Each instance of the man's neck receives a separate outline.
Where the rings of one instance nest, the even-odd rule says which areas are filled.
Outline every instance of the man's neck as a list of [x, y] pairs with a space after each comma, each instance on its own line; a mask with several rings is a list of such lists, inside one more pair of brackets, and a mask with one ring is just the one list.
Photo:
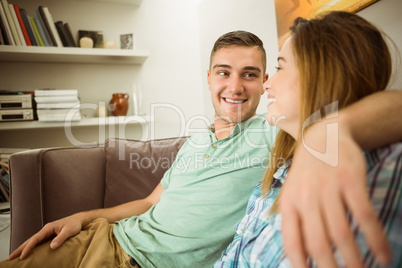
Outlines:
[[214, 123], [215, 131], [215, 135], [218, 140], [228, 137], [233, 131], [236, 125], [236, 123], [230, 123], [224, 120], [220, 119], [216, 119]]

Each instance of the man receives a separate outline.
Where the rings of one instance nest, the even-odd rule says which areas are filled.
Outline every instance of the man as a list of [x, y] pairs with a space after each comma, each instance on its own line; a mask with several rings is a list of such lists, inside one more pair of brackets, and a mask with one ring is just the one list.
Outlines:
[[[275, 137], [276, 129], [268, 127], [263, 116], [255, 116], [257, 106], [264, 91], [262, 86], [268, 77], [265, 73], [266, 63], [266, 55], [261, 40], [253, 34], [245, 32], [234, 32], [223, 36], [217, 41], [212, 53], [208, 81], [212, 99], [216, 113], [214, 131], [193, 136], [183, 145], [172, 166], [166, 173], [161, 182], [147, 198], [135, 201], [112, 208], [79, 213], [49, 224], [14, 252], [8, 259], [20, 257], [22, 261], [15, 259], [9, 263], [19, 267], [65, 267], [81, 265], [87, 267], [116, 267], [134, 261], [143, 267], [207, 267], [212, 265], [232, 238], [234, 234], [233, 227], [242, 216], [250, 193], [254, 186], [261, 178], [266, 168], [269, 150]], [[53, 235], [57, 235], [51, 242], [36, 247], [39, 243]], [[114, 223], [112, 236], [108, 223]], [[7, 267], [5, 261], [0, 267]], [[103, 237], [113, 242], [103, 241]], [[52, 252], [49, 247], [58, 249]], [[95, 242], [87, 243], [88, 239]], [[116, 252], [109, 256], [109, 252]]]
[[[226, 34], [217, 40], [211, 54], [210, 67], [208, 71], [208, 82], [216, 116], [214, 127], [210, 132], [192, 136], [181, 149], [171, 169], [167, 171], [161, 182], [147, 198], [123, 204], [117, 207], [78, 213], [66, 218], [48, 224], [8, 257], [12, 261], [0, 263], [0, 267], [127, 267], [134, 265], [145, 267], [210, 267], [234, 236], [234, 226], [243, 215], [251, 191], [261, 178], [267, 166], [268, 154], [276, 135], [276, 129], [268, 127], [263, 116], [256, 116], [256, 109], [263, 91], [263, 84], [269, 76], [265, 73], [266, 57], [262, 42], [254, 35], [247, 32], [239, 31]], [[56, 235], [53, 240], [39, 246], [39, 243]]]

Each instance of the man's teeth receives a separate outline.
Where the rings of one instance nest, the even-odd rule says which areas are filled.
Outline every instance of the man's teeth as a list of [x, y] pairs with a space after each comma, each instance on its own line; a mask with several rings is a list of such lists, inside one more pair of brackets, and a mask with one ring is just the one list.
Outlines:
[[270, 103], [275, 103], [276, 102], [274, 98], [269, 98], [268, 101]]
[[225, 100], [228, 102], [238, 104], [240, 104], [244, 102], [244, 100], [234, 100], [226, 98]]

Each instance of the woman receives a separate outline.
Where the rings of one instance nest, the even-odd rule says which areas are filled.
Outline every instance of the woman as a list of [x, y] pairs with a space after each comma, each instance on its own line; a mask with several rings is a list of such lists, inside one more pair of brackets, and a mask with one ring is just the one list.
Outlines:
[[[249, 201], [246, 215], [238, 225], [236, 235], [233, 241], [223, 253], [220, 260], [216, 262], [215, 267], [285, 267], [292, 266], [284, 253], [281, 230], [281, 216], [278, 212], [278, 204], [280, 189], [286, 178], [297, 142], [301, 141], [302, 132], [317, 119], [317, 115], [323, 117], [349, 105], [366, 96], [386, 88], [390, 80], [392, 69], [391, 55], [380, 31], [364, 19], [354, 14], [339, 11], [329, 13], [313, 20], [296, 19], [291, 29], [291, 35], [284, 44], [279, 55], [277, 71], [263, 86], [268, 92], [269, 105], [266, 119], [272, 125], [276, 125], [281, 129], [276, 140], [276, 145], [271, 154], [271, 169], [267, 171], [262, 182], [256, 186]], [[402, 240], [397, 238], [402, 230], [402, 143], [397, 143], [365, 153], [367, 168], [367, 187], [372, 204], [384, 228], [393, 252], [392, 267], [401, 267], [402, 259]], [[362, 262], [357, 266], [376, 267], [376, 263], [358, 228], [351, 219], [351, 227], [356, 237], [357, 245], [362, 255]], [[334, 252], [337, 266], [346, 266], [335, 247]], [[309, 266], [319, 265], [308, 259]]]

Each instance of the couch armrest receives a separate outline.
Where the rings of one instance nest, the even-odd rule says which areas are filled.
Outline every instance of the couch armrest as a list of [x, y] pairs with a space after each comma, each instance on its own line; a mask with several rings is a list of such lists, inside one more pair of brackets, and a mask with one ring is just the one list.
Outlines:
[[80, 211], [88, 210], [103, 207], [105, 188], [105, 168], [106, 164], [104, 148], [54, 148], [47, 149], [32, 150], [14, 154], [10, 158], [10, 181], [11, 227], [10, 252], [14, 250], [27, 239], [43, 227], [46, 223]]

